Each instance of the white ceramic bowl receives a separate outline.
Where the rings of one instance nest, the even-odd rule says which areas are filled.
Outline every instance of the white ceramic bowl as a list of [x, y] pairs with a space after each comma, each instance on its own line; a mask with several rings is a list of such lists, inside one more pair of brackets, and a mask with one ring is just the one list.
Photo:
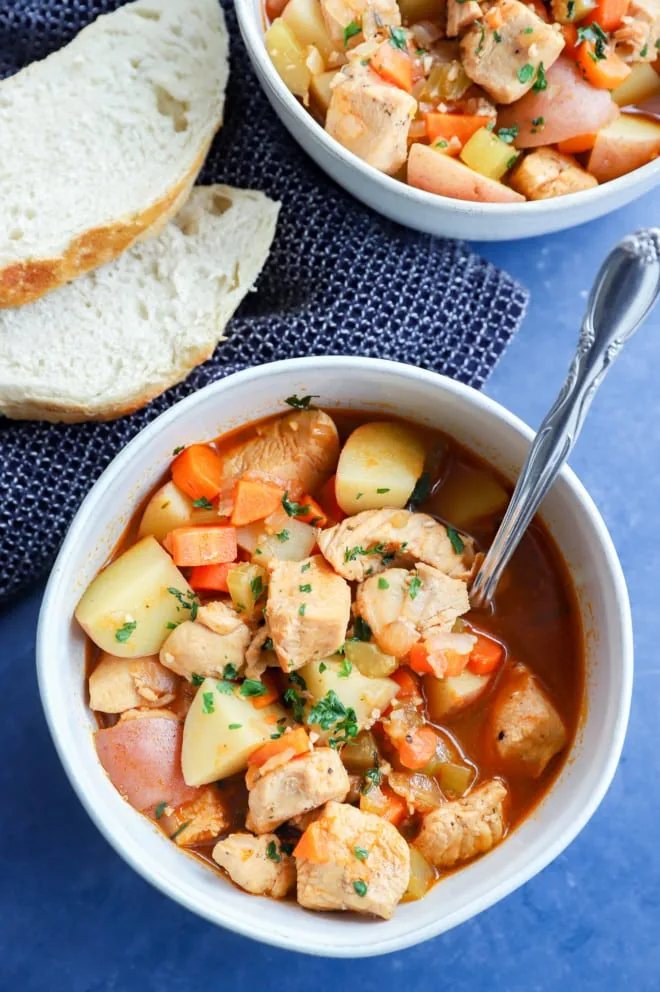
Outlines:
[[660, 183], [660, 158], [629, 174], [591, 190], [547, 200], [513, 204], [473, 203], [436, 195], [417, 189], [383, 174], [354, 155], [329, 136], [285, 86], [272, 64], [265, 48], [262, 0], [235, 0], [239, 25], [253, 66], [270, 102], [280, 119], [301, 146], [326, 173], [357, 198], [378, 212], [406, 226], [440, 236], [489, 241], [504, 241], [540, 235], [565, 229], [599, 217], [630, 202]]
[[556, 784], [535, 812], [494, 851], [439, 883], [423, 900], [400, 906], [391, 922], [373, 922], [342, 914], [315, 914], [294, 904], [248, 896], [175, 847], [150, 821], [132, 809], [115, 790], [97, 760], [91, 736], [96, 724], [84, 698], [84, 636], [73, 619], [74, 607], [89, 581], [103, 565], [135, 508], [162, 475], [176, 446], [213, 437], [246, 422], [285, 409], [283, 397], [318, 393], [323, 406], [396, 411], [411, 419], [443, 429], [513, 478], [528, 451], [532, 431], [503, 408], [476, 391], [431, 372], [381, 360], [327, 357], [285, 361], [242, 372], [202, 389], [162, 415], [127, 446], [98, 480], [76, 515], [53, 570], [41, 610], [37, 642], [38, 675], [42, 701], [56, 747], [71, 782], [94, 821], [120, 855], [151, 883], [202, 917], [245, 935], [289, 949], [324, 955], [355, 957], [381, 954], [416, 944], [461, 923], [505, 896], [557, 857], [583, 827], [607, 791], [619, 758], [628, 717], [632, 677], [631, 621], [626, 587], [613, 545], [598, 511], [572, 471], [564, 469], [544, 505], [543, 515], [566, 560], [577, 590], [585, 632], [588, 708], [576, 744]]

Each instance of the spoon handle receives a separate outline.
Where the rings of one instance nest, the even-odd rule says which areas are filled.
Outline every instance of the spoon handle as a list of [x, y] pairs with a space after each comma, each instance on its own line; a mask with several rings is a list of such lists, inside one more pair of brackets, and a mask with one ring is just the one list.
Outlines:
[[501, 525], [472, 585], [470, 596], [473, 608], [486, 607], [490, 601], [502, 572], [575, 443], [595, 394], [621, 349], [650, 313], [660, 294], [660, 228], [639, 231], [623, 239], [613, 250], [602, 265], [590, 294], [577, 348], [566, 379], [555, 402], [543, 421], [533, 442]]

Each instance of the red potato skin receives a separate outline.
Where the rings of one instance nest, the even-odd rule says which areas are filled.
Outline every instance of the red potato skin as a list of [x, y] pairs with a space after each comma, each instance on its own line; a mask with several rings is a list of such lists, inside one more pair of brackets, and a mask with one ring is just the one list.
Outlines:
[[452, 198], [476, 202], [523, 202], [526, 198], [505, 185], [480, 175], [462, 163], [425, 145], [413, 144], [410, 150], [408, 162], [408, 183], [415, 187]]
[[95, 744], [99, 759], [113, 784], [134, 808], [142, 812], [151, 811], [165, 799], [173, 808], [196, 797], [200, 789], [186, 785], [181, 770], [182, 727], [178, 720], [165, 717], [146, 717], [129, 720], [95, 732]]
[[[547, 72], [547, 89], [537, 93], [532, 90], [515, 103], [502, 109], [498, 116], [497, 128], [509, 128], [517, 124], [519, 132], [514, 144], [519, 148], [532, 148], [551, 144], [586, 134], [593, 134], [617, 118], [620, 111], [611, 98], [609, 91], [596, 89], [584, 80], [575, 63], [563, 56]], [[543, 118], [544, 122], [541, 128], [531, 122]]]

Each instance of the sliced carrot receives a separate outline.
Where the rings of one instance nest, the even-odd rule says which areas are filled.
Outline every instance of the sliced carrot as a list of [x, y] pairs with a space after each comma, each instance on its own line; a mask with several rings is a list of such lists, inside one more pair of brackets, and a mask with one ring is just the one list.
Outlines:
[[408, 816], [408, 808], [405, 800], [391, 789], [388, 785], [381, 785], [381, 790], [386, 799], [386, 809], [380, 815], [386, 820], [396, 826]]
[[505, 651], [504, 647], [497, 641], [482, 634], [477, 634], [477, 642], [470, 655], [468, 665], [468, 669], [475, 674], [482, 675], [489, 674], [495, 670], [501, 663], [504, 657]]
[[212, 526], [190, 526], [175, 529], [166, 536], [175, 564], [182, 567], [220, 564], [235, 561], [237, 554], [236, 532], [234, 527], [210, 525]]
[[411, 669], [418, 674], [434, 674], [434, 669], [428, 660], [429, 656], [429, 651], [426, 645], [421, 640], [411, 646], [409, 654], [409, 664]]
[[221, 490], [223, 478], [222, 461], [215, 451], [207, 445], [195, 444], [187, 448], [176, 458], [171, 467], [173, 482], [193, 500], [205, 499], [210, 500], [214, 499]]
[[578, 34], [576, 24], [563, 24], [559, 26], [565, 42], [564, 54], [573, 57], [576, 55], [578, 42]]
[[244, 526], [265, 518], [280, 508], [284, 491], [272, 485], [265, 483], [242, 479], [237, 482], [234, 492], [231, 519], [232, 526]]
[[321, 864], [326, 863], [330, 860], [325, 839], [317, 823], [310, 824], [300, 838], [293, 852], [293, 856], [299, 859], [303, 859], [316, 864]]
[[388, 676], [400, 686], [399, 691], [397, 694], [397, 699], [402, 699], [412, 697], [420, 696], [419, 684], [408, 667], [401, 666]]
[[420, 728], [411, 734], [407, 734], [398, 747], [399, 757], [402, 765], [411, 770], [417, 770], [423, 767], [429, 762], [436, 752], [438, 740], [436, 732], [429, 726]]
[[593, 10], [583, 19], [582, 23], [588, 25], [595, 22], [606, 32], [610, 32], [615, 30], [620, 27], [624, 16], [627, 14], [630, 0], [599, 0], [598, 6]]
[[306, 495], [299, 500], [300, 506], [304, 508], [305, 512], [295, 514], [295, 519], [308, 524], [318, 527], [324, 527], [328, 522], [328, 517], [319, 503], [310, 496]]
[[469, 662], [470, 655], [459, 653], [450, 649], [446, 649], [443, 653], [445, 661], [445, 665], [444, 678], [459, 676], [464, 670]]
[[631, 67], [613, 52], [609, 52], [604, 58], [597, 59], [595, 53], [595, 43], [584, 40], [577, 49], [577, 64], [585, 79], [596, 88], [612, 90], [624, 82], [631, 72]]
[[[293, 748], [298, 755], [309, 751], [310, 742], [306, 731], [303, 727], [299, 727], [274, 740], [267, 741], [250, 754], [247, 760], [248, 765], [259, 767], [268, 760], [288, 749]], [[266, 697], [251, 697], [258, 699]]]
[[370, 67], [388, 82], [389, 82], [411, 94], [413, 86], [413, 62], [406, 52], [394, 46], [389, 40], [382, 43], [372, 56], [370, 60]]
[[229, 592], [227, 581], [227, 573], [234, 563], [220, 563], [219, 564], [203, 565], [193, 567], [188, 581], [194, 591], [212, 591], [225, 593]]
[[[260, 710], [270, 705], [278, 700], [279, 696], [278, 690], [271, 675], [266, 673], [261, 676], [261, 681], [267, 687], [267, 692], [260, 696], [251, 696], [250, 700], [254, 708]], [[273, 743], [278, 743], [274, 741]]]
[[448, 141], [453, 137], [458, 138], [462, 145], [470, 139], [474, 133], [487, 125], [489, 118], [482, 115], [472, 115], [453, 113], [430, 112], [425, 115], [427, 135], [431, 143], [441, 139]]
[[484, 19], [491, 30], [498, 30], [503, 26], [504, 22], [503, 16], [500, 9], [496, 6], [488, 10]]
[[340, 508], [336, 498], [336, 491], [335, 487], [336, 481], [336, 475], [333, 475], [322, 488], [319, 500], [320, 505], [328, 519], [338, 524], [345, 519], [346, 515]]
[[585, 134], [561, 141], [557, 143], [557, 150], [563, 154], [572, 155], [591, 150], [594, 146], [598, 134], [593, 134]]

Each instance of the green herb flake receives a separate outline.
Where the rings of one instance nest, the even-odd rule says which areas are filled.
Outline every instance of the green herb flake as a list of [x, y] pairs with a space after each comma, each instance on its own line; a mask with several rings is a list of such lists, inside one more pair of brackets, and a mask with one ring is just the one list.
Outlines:
[[204, 692], [202, 695], [202, 714], [212, 714], [215, 710], [215, 705], [214, 696], [213, 692]]
[[292, 517], [301, 516], [305, 516], [311, 512], [311, 506], [307, 505], [303, 505], [288, 499], [288, 489], [282, 498], [282, 506], [288, 516]]
[[357, 616], [354, 621], [353, 629], [355, 638], [360, 641], [367, 642], [371, 640], [372, 635], [372, 631], [369, 625], [359, 616]]
[[277, 727], [276, 731], [270, 735], [270, 740], [278, 740], [283, 734], [286, 728], [284, 725], [282, 725]]
[[234, 686], [232, 682], [224, 680], [216, 682], [216, 687], [218, 691], [222, 694], [227, 695], [231, 695], [233, 692]]
[[241, 695], [248, 698], [266, 695], [268, 691], [267, 686], [262, 681], [253, 679], [246, 678], [241, 685], [240, 690], [239, 689]]
[[170, 839], [173, 840], [178, 836], [189, 826], [191, 821], [188, 820], [181, 824], [175, 832], [170, 835]]
[[311, 568], [311, 562], [306, 562], [308, 563], [303, 564], [300, 569], [301, 573], [303, 573], [307, 571]]
[[358, 556], [384, 555], [388, 554], [386, 547], [381, 541], [372, 548], [366, 549], [361, 546], [355, 546], [352, 548], [346, 548], [344, 554], [344, 559], [345, 563], [357, 560]]
[[480, 31], [480, 39], [477, 47], [475, 50], [475, 55], [480, 55], [484, 47], [485, 41], [485, 28], [483, 22], [479, 21], [475, 25]]
[[277, 539], [282, 543], [287, 542], [290, 538], [290, 533], [288, 529], [284, 528], [284, 529], [276, 534]]
[[155, 819], [160, 820], [164, 814], [165, 810], [169, 804], [164, 800], [157, 804], [155, 811]]
[[166, 625], [166, 629], [171, 630], [173, 630], [177, 628], [179, 624], [174, 622], [168, 621]]
[[235, 680], [238, 676], [238, 672], [236, 666], [233, 664], [229, 663], [224, 666], [223, 673], [223, 679], [230, 680]]
[[381, 575], [378, 579], [378, 588], [382, 590], [386, 590], [390, 588], [389, 582], [383, 577]]
[[351, 661], [348, 659], [344, 658], [339, 667], [338, 672], [338, 678], [347, 678], [351, 675], [353, 667]]
[[294, 720], [298, 723], [303, 723], [305, 716], [305, 699], [299, 694], [295, 688], [289, 687], [284, 691], [283, 696], [284, 703], [292, 710]]
[[206, 497], [202, 497], [193, 501], [193, 508], [199, 509], [212, 510], [213, 508], [212, 504]]
[[203, 684], [204, 680], [204, 676], [194, 673], [192, 675], [192, 682], [193, 686], [199, 687]]
[[311, 593], [312, 591], [312, 585], [308, 583], [304, 584], [299, 585], [299, 591], [302, 593]]
[[[285, 399], [285, 403], [295, 409], [306, 410], [313, 410], [318, 408], [311, 404], [311, 400], [315, 398], [319, 398], [319, 394], [312, 394], [304, 396], [300, 398], [295, 394]], [[346, 39], [343, 46], [346, 47]], [[360, 29], [358, 27], [358, 32], [352, 32], [354, 33], [358, 33]], [[350, 38], [353, 35], [349, 35]]]
[[418, 57], [422, 57], [426, 54], [426, 50], [422, 48], [417, 48], [416, 50], [415, 48], [415, 53]]
[[502, 41], [502, 36], [499, 32], [495, 30], [493, 33], [493, 37], [495, 42], [497, 43], [501, 43]]
[[538, 92], [543, 91], [547, 89], [547, 80], [543, 62], [541, 62], [538, 67], [536, 79], [532, 87], [533, 91]]
[[274, 647], [272, 637], [267, 637], [262, 646], [261, 650], [268, 651], [272, 651]]
[[639, 57], [643, 59], [644, 58], [648, 55], [648, 44], [645, 44], [643, 48], [641, 49], [639, 53]]
[[358, 880], [353, 882], [353, 888], [358, 896], [362, 897], [366, 896], [368, 889], [368, 885], [364, 881]]
[[364, 771], [362, 781], [361, 792], [364, 796], [369, 793], [371, 789], [380, 785], [382, 780], [382, 774], [378, 766], [376, 765]]
[[434, 141], [433, 147], [435, 148], [439, 148], [444, 149], [448, 147], [448, 142], [444, 139], [440, 139], [435, 142]]
[[171, 455], [175, 456], [179, 454], [183, 451], [185, 446], [183, 445], [179, 445], [174, 448]]
[[349, 24], [344, 27], [343, 32], [343, 42], [344, 48], [348, 48], [348, 43], [350, 39], [361, 32], [361, 26], [353, 19]]
[[355, 497], [356, 501], [360, 499], [361, 499], [364, 494], [363, 492], [358, 492]]
[[326, 671], [328, 666], [324, 663], [326, 662], [321, 662], [319, 665], [319, 673], [322, 673]]
[[240, 729], [242, 728], [242, 724], [238, 723], [233, 723], [228, 725], [228, 729], [231, 730], [235, 730]]
[[266, 852], [267, 857], [274, 862], [279, 863], [282, 861], [281, 856], [278, 851], [275, 841], [270, 840], [267, 845]]
[[523, 34], [528, 35], [533, 33], [534, 29], [533, 27], [528, 27], [524, 29]]
[[377, 488], [376, 492], [378, 493], [376, 494], [384, 494], [390, 492], [390, 488]]
[[355, 846], [354, 851], [355, 856], [358, 860], [365, 861], [368, 857], [369, 853], [368, 849], [363, 848], [358, 846]]
[[296, 672], [289, 673], [289, 681], [298, 686], [301, 690], [305, 691], [307, 689], [307, 685], [305, 680], [300, 674]]
[[174, 587], [168, 587], [168, 592], [176, 598], [180, 605], [178, 609], [183, 608], [191, 611], [190, 618], [192, 622], [196, 619], [199, 603], [198, 599], [195, 593], [190, 591], [184, 595], [182, 592]]
[[498, 130], [497, 135], [501, 141], [507, 144], [512, 144], [519, 132], [519, 128], [517, 124], [513, 124], [511, 128], [502, 128]]
[[308, 714], [308, 724], [313, 725], [318, 724], [323, 731], [333, 729], [333, 733], [340, 735], [332, 738], [327, 742], [335, 748], [340, 744], [356, 737], [359, 730], [355, 710], [351, 707], [346, 707], [337, 695], [335, 691], [330, 689], [324, 698], [317, 701]]
[[422, 585], [422, 582], [418, 575], [414, 575], [410, 581], [409, 586], [409, 595], [412, 600], [416, 598]]
[[289, 842], [280, 842], [280, 851], [287, 856], [291, 856], [293, 853], [295, 845]]
[[299, 616], [303, 617], [305, 616], [306, 608], [306, 604], [304, 603], [299, 606], [298, 613]]
[[447, 529], [447, 534], [453, 549], [457, 554], [461, 554], [464, 550], [465, 546], [461, 537], [454, 527], [448, 526]]
[[423, 472], [417, 481], [410, 497], [405, 507], [411, 511], [415, 511], [420, 505], [428, 499], [431, 491], [431, 478], [429, 472]]
[[390, 37], [389, 39], [391, 44], [395, 47], [403, 51], [407, 51], [407, 40], [405, 30], [399, 27], [390, 27], [389, 30]]
[[137, 621], [126, 621], [115, 633], [115, 640], [120, 643], [126, 643], [129, 639], [131, 635], [135, 630], [137, 626]]
[[518, 80], [523, 84], [525, 84], [530, 81], [531, 81], [534, 75], [534, 67], [531, 63], [526, 63], [518, 70], [517, 75]]
[[251, 580], [250, 584], [250, 588], [255, 601], [259, 599], [264, 590], [264, 587], [262, 578], [259, 574]]
[[516, 154], [509, 158], [506, 164], [506, 166], [507, 170], [512, 168], [515, 164], [518, 158], [518, 154]]
[[573, 19], [576, 5], [576, 0], [568, 0], [567, 7], [567, 16], [569, 21]]

